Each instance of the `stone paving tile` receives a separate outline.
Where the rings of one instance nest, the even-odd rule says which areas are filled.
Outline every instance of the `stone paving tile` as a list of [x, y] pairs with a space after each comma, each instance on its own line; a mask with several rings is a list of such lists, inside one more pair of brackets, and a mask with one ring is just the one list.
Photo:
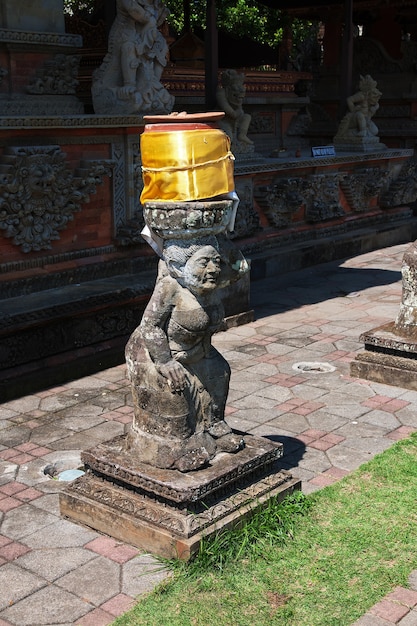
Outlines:
[[9, 562], [13, 561], [19, 557], [31, 551], [31, 548], [30, 548], [24, 544], [17, 542], [13, 541], [0, 548], [0, 558], [5, 562]]
[[85, 527], [73, 523], [64, 519], [60, 519], [55, 516], [51, 516], [53, 520], [52, 523], [43, 526], [33, 531], [25, 537], [25, 542], [31, 547], [35, 549], [56, 548], [63, 548], [82, 547], [88, 542], [97, 537], [97, 533]]
[[76, 624], [78, 619], [80, 618], [93, 608], [88, 602], [66, 591], [55, 586], [49, 586], [31, 594], [3, 611], [3, 617], [17, 626], [25, 626], [44, 625], [53, 623], [68, 622]]
[[43, 531], [47, 537], [48, 533], [46, 528], [52, 526], [56, 521], [56, 517], [29, 504], [22, 504], [22, 505], [9, 511], [2, 522], [1, 529], [1, 533], [17, 541], [23, 541], [29, 545], [28, 538], [33, 536], [36, 532]]
[[365, 423], [385, 428], [388, 432], [396, 429], [401, 426], [401, 422], [395, 415], [385, 411], [379, 410], [373, 410], [359, 417], [358, 422]]
[[404, 426], [400, 426], [400, 427], [393, 431], [387, 434], [387, 437], [393, 440], [394, 441], [398, 441], [405, 438], [409, 437], [413, 432], [416, 432], [416, 428]]
[[46, 581], [31, 573], [26, 571], [12, 563], [8, 563], [0, 567], [0, 588], [2, 592], [0, 595], [0, 611], [16, 603], [23, 598], [30, 597], [34, 592], [47, 585]]
[[85, 544], [84, 548], [106, 557], [120, 564], [124, 563], [138, 555], [138, 549], [127, 545], [117, 541], [111, 537], [101, 536], [86, 544]]
[[129, 610], [135, 605], [135, 601], [132, 597], [122, 593], [120, 593], [112, 598], [101, 605], [101, 610], [105, 611], [115, 617]]
[[417, 610], [411, 610], [409, 613], [398, 622], [399, 626], [416, 626], [417, 624]]
[[122, 570], [122, 581], [121, 592], [131, 597], [135, 597], [149, 592], [157, 585], [166, 579], [169, 574], [163, 564], [156, 559], [152, 555], [146, 554], [142, 554], [130, 560], [121, 566]]
[[66, 547], [64, 548], [48, 548], [37, 550], [33, 550], [29, 553], [22, 556], [15, 561], [15, 564], [43, 578], [49, 582], [52, 582], [60, 578], [69, 572], [88, 562], [96, 558], [97, 556], [81, 547]]
[[85, 616], [76, 621], [76, 626], [107, 626], [114, 621], [114, 616], [109, 613], [98, 608], [85, 615]]
[[[55, 585], [80, 598], [94, 606], [98, 606], [113, 597], [119, 593], [119, 568], [118, 564], [100, 556], [76, 568], [55, 581]], [[96, 581], [100, 581], [98, 585]]]

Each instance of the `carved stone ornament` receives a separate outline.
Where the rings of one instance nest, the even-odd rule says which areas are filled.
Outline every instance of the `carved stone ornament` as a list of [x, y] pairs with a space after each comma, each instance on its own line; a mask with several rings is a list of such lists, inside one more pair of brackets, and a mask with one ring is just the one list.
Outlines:
[[75, 56], [62, 54], [58, 54], [52, 59], [46, 61], [43, 67], [37, 71], [35, 76], [27, 87], [27, 93], [32, 94], [47, 95], [75, 95], [78, 82], [77, 78], [79, 65], [79, 58]]
[[291, 223], [292, 217], [297, 210], [304, 204], [304, 193], [308, 184], [303, 178], [288, 178], [276, 179], [271, 186], [260, 187], [255, 190], [255, 196], [258, 202], [267, 216], [272, 225], [278, 228], [287, 228]]
[[5, 149], [0, 159], [1, 178], [0, 183], [0, 228], [7, 238], [12, 238], [14, 244], [21, 247], [22, 252], [40, 251], [51, 248], [51, 242], [59, 239], [59, 231], [66, 228], [74, 213], [80, 211], [82, 204], [89, 201], [90, 194], [95, 193], [97, 185], [102, 183], [103, 177], [111, 174], [111, 163], [104, 161], [87, 161], [82, 163], [80, 168], [75, 172], [68, 169], [65, 162], [65, 155], [58, 146], [13, 147]]
[[369, 208], [371, 199], [378, 196], [388, 176], [388, 172], [377, 168], [360, 168], [353, 172], [342, 177], [341, 176], [340, 185], [350, 205], [357, 212], [365, 212]]
[[380, 202], [381, 207], [388, 208], [410, 204], [417, 200], [417, 161], [416, 157], [413, 157], [405, 163], [396, 179], [392, 181], [387, 191], [382, 196]]
[[306, 221], [310, 222], [318, 222], [335, 218], [343, 215], [344, 211], [339, 201], [339, 183], [340, 173], [333, 174], [319, 174], [313, 175], [308, 178], [309, 187], [308, 190], [306, 208]]
[[236, 180], [236, 191], [240, 201], [237, 212], [233, 231], [230, 235], [230, 239], [234, 239], [249, 236], [260, 230], [260, 223], [259, 216], [253, 205], [253, 184], [251, 179], [245, 179], [241, 182]]

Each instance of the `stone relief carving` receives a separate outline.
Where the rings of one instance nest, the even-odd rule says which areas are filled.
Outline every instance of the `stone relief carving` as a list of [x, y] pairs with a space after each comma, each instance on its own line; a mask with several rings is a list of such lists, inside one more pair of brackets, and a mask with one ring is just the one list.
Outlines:
[[333, 174], [317, 174], [313, 175], [308, 178], [308, 189], [306, 193], [306, 222], [318, 222], [335, 218], [344, 215], [344, 211], [339, 201], [339, 183], [340, 173]]
[[233, 231], [230, 235], [231, 239], [250, 236], [258, 230], [260, 229], [260, 225], [259, 216], [253, 205], [252, 192], [252, 181], [247, 181], [243, 184], [236, 180], [236, 191], [240, 200], [237, 212]]
[[293, 115], [282, 142], [286, 149], [291, 150], [295, 150], [299, 148], [305, 148], [310, 149], [311, 145], [311, 136], [325, 136], [330, 132], [336, 132], [336, 126], [335, 122], [324, 108], [320, 105], [311, 102], [300, 109], [294, 117]]
[[251, 132], [259, 134], [272, 134], [275, 132], [276, 124], [275, 114], [272, 112], [264, 112], [258, 111], [251, 114], [250, 128]]
[[307, 186], [305, 179], [293, 177], [295, 178], [288, 178], [276, 179], [273, 184], [255, 189], [255, 197], [272, 225], [278, 228], [285, 228], [290, 225], [294, 214], [301, 206], [305, 201], [304, 199]]
[[384, 171], [379, 168], [359, 168], [354, 171], [341, 176], [340, 185], [351, 207], [357, 212], [364, 212], [369, 208], [371, 199], [378, 196], [386, 181], [389, 175], [387, 171]]
[[132, 115], [137, 114], [166, 114], [172, 111], [174, 99], [161, 83], [162, 72], [167, 63], [168, 45], [159, 29], [168, 15], [168, 8], [159, 0], [117, 0], [117, 15], [109, 33], [108, 50], [101, 66], [94, 72], [92, 88], [93, 105], [96, 114]]
[[230, 138], [231, 142], [232, 150], [235, 154], [253, 152], [254, 148], [252, 140], [249, 139], [247, 135], [251, 119], [251, 115], [244, 112], [243, 105], [246, 90], [244, 85], [245, 75], [233, 69], [227, 69], [221, 73], [221, 84], [217, 91], [216, 97], [220, 110], [224, 111], [225, 116], [218, 124]]
[[144, 226], [143, 214], [142, 211], [138, 211], [133, 217], [124, 224], [120, 226], [117, 232], [117, 241], [118, 245], [125, 246], [143, 244], [145, 243], [142, 235], [142, 231]]
[[61, 46], [65, 46], [73, 48], [81, 48], [83, 44], [82, 38], [80, 35], [65, 33], [42, 32], [36, 31], [27, 31], [13, 30], [0, 28], [0, 43], [6, 43], [32, 45]]
[[383, 208], [389, 208], [414, 203], [417, 199], [417, 161], [416, 157], [411, 157], [403, 166], [397, 178], [392, 181], [386, 192], [382, 194], [380, 201], [380, 206]]
[[103, 177], [111, 174], [111, 162], [101, 161], [86, 161], [81, 163], [81, 167], [75, 173], [68, 169], [65, 162], [65, 155], [58, 146], [31, 146], [6, 148], [0, 159], [2, 178], [0, 182], [0, 229], [4, 231], [4, 236], [12, 239], [14, 244], [21, 247], [22, 252], [38, 251], [51, 248], [51, 242], [59, 238], [59, 231], [66, 228], [74, 213], [80, 211], [83, 203], [88, 202], [90, 194], [95, 193], [97, 185], [102, 183]]
[[[110, 488], [104, 480], [98, 477], [93, 480], [83, 477], [71, 485], [71, 490], [93, 498], [97, 501], [105, 503], [116, 510], [120, 510], [144, 520], [156, 523], [183, 536], [189, 537], [201, 531], [210, 524], [237, 510], [240, 505], [255, 500], [260, 497], [271, 488], [284, 483], [290, 479], [290, 474], [284, 470], [278, 474], [263, 477], [255, 483], [250, 485], [243, 483], [240, 489], [220, 501], [207, 502], [205, 507], [200, 507], [194, 512], [193, 502], [186, 502], [185, 508], [177, 508], [164, 502], [163, 504], [144, 495], [126, 490], [122, 492]], [[110, 467], [106, 466], [104, 470], [108, 471]]]
[[37, 71], [35, 76], [25, 90], [30, 94], [67, 95], [75, 95], [78, 82], [79, 57], [62, 54], [57, 54], [53, 59], [47, 60], [42, 68]]

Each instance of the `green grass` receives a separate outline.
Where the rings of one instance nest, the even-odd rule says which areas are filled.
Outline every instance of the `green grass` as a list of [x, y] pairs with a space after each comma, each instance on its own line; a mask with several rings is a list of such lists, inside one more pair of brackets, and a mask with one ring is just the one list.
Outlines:
[[194, 561], [187, 564], [172, 562], [173, 577], [154, 592], [139, 602], [133, 610], [116, 620], [113, 626], [348, 626], [397, 585], [406, 586], [409, 574], [417, 565], [417, 434], [396, 444], [339, 482], [307, 497], [299, 494], [281, 503], [272, 503], [238, 531], [229, 531], [222, 536], [206, 540]]

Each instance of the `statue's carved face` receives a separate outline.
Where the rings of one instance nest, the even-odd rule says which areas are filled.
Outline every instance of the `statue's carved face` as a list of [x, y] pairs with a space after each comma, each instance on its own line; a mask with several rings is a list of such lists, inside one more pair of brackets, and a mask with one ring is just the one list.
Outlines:
[[241, 106], [244, 100], [245, 96], [245, 88], [238, 84], [232, 84], [226, 88], [226, 93], [229, 104], [236, 106]]
[[33, 196], [51, 196], [54, 191], [53, 187], [56, 177], [55, 171], [51, 165], [47, 163], [42, 163], [38, 162], [33, 164], [28, 168], [27, 175], [27, 187]]
[[200, 293], [208, 292], [214, 290], [217, 286], [219, 276], [221, 269], [221, 259], [220, 255], [214, 247], [209, 245], [202, 247], [190, 257], [184, 267], [183, 278], [185, 286], [193, 292]]

